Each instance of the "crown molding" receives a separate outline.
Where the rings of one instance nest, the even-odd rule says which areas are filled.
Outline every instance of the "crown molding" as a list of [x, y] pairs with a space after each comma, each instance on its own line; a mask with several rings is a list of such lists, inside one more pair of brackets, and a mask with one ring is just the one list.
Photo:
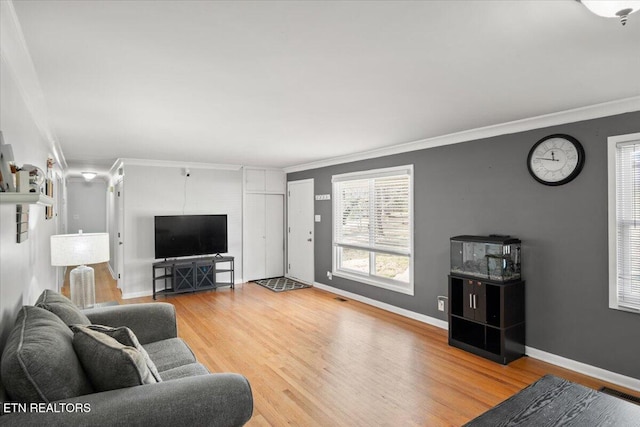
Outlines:
[[109, 170], [108, 174], [111, 176], [116, 174], [118, 169], [123, 166], [122, 160], [121, 158], [117, 158], [114, 163]]
[[435, 137], [362, 152], [283, 168], [286, 173], [296, 172], [391, 155], [482, 139], [501, 135], [510, 134], [564, 124], [593, 119], [636, 111], [640, 111], [640, 95], [609, 102], [518, 120]]
[[284, 170], [283, 169], [279, 167], [265, 166], [264, 167], [260, 166], [242, 166], [243, 171], [244, 170], [263, 170], [274, 171], [278, 171], [282, 172]]
[[0, 57], [16, 83], [27, 108], [30, 113], [35, 124], [44, 140], [49, 143], [55, 161], [64, 170], [68, 168], [63, 152], [49, 123], [46, 103], [32, 59], [30, 54], [17, 16], [12, 1], [4, 0], [0, 2]]
[[127, 166], [131, 165], [138, 166], [176, 167], [177, 168], [204, 169], [226, 170], [239, 171], [242, 167], [241, 165], [221, 164], [195, 162], [173, 161], [146, 159], [120, 158], [122, 159], [117, 159], [111, 170], [113, 170], [120, 166]]
[[89, 185], [91, 185], [95, 183], [104, 184], [106, 185], [109, 181], [105, 176], [97, 176], [93, 179], [89, 181], [82, 177], [75, 176], [71, 176], [66, 178], [66, 182], [69, 183], [81, 183]]

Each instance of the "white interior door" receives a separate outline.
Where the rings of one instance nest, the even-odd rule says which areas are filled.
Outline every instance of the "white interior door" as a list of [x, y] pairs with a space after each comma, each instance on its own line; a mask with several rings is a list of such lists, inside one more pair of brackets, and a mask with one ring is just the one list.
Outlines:
[[244, 238], [243, 263], [243, 280], [247, 281], [265, 278], [266, 235], [265, 228], [265, 194], [247, 194], [245, 198], [244, 227], [243, 234]]
[[280, 194], [269, 194], [265, 196], [265, 276], [267, 278], [283, 276], [284, 268], [284, 197]]
[[305, 180], [288, 182], [288, 200], [287, 209], [288, 227], [287, 252], [288, 276], [309, 284], [314, 283], [314, 179]]
[[282, 194], [246, 194], [245, 203], [244, 230], [243, 280], [247, 281], [282, 276], [284, 271], [284, 199]]

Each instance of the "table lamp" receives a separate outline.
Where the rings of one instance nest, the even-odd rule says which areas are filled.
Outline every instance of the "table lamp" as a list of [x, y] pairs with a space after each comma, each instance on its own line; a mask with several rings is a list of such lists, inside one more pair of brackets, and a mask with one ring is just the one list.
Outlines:
[[77, 234], [52, 235], [50, 239], [51, 247], [51, 266], [79, 266], [70, 271], [70, 292], [72, 302], [81, 308], [89, 308], [95, 306], [95, 286], [94, 269], [84, 264], [93, 264], [108, 261], [110, 257], [109, 252], [109, 233], [81, 233]]

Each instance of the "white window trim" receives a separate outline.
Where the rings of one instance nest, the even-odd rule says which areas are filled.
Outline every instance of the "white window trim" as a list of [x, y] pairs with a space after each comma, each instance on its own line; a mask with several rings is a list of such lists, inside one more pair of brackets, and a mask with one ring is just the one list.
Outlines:
[[413, 296], [414, 294], [414, 218], [415, 214], [414, 209], [414, 177], [413, 164], [400, 166], [347, 173], [332, 176], [332, 205], [333, 220], [336, 221], [336, 200], [333, 184], [339, 182], [358, 179], [366, 179], [388, 175], [389, 176], [395, 175], [401, 172], [403, 173], [408, 171], [410, 177], [409, 184], [409, 210], [410, 214], [409, 223], [410, 236], [409, 247], [409, 284], [400, 284], [396, 281], [385, 279], [378, 276], [369, 276], [361, 275], [356, 272], [352, 274], [346, 270], [337, 270], [337, 247], [335, 241], [335, 225], [332, 225], [332, 275], [362, 283]]
[[640, 313], [640, 310], [635, 310], [631, 308], [619, 305], [618, 301], [617, 266], [617, 200], [616, 196], [617, 192], [616, 161], [617, 157], [616, 148], [619, 143], [631, 142], [640, 140], [640, 133], [632, 133], [634, 134], [621, 135], [609, 137], [607, 141], [608, 163], [608, 242], [609, 264], [609, 308], [636, 313]]

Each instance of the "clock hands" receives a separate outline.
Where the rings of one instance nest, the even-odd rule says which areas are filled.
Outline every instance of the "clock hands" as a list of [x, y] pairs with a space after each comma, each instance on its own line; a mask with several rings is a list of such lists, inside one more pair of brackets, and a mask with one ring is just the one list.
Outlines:
[[538, 158], [535, 158], [541, 160], [556, 161], [560, 161], [560, 160], [555, 158], [555, 154], [552, 150], [551, 154], [551, 158], [536, 157]]

